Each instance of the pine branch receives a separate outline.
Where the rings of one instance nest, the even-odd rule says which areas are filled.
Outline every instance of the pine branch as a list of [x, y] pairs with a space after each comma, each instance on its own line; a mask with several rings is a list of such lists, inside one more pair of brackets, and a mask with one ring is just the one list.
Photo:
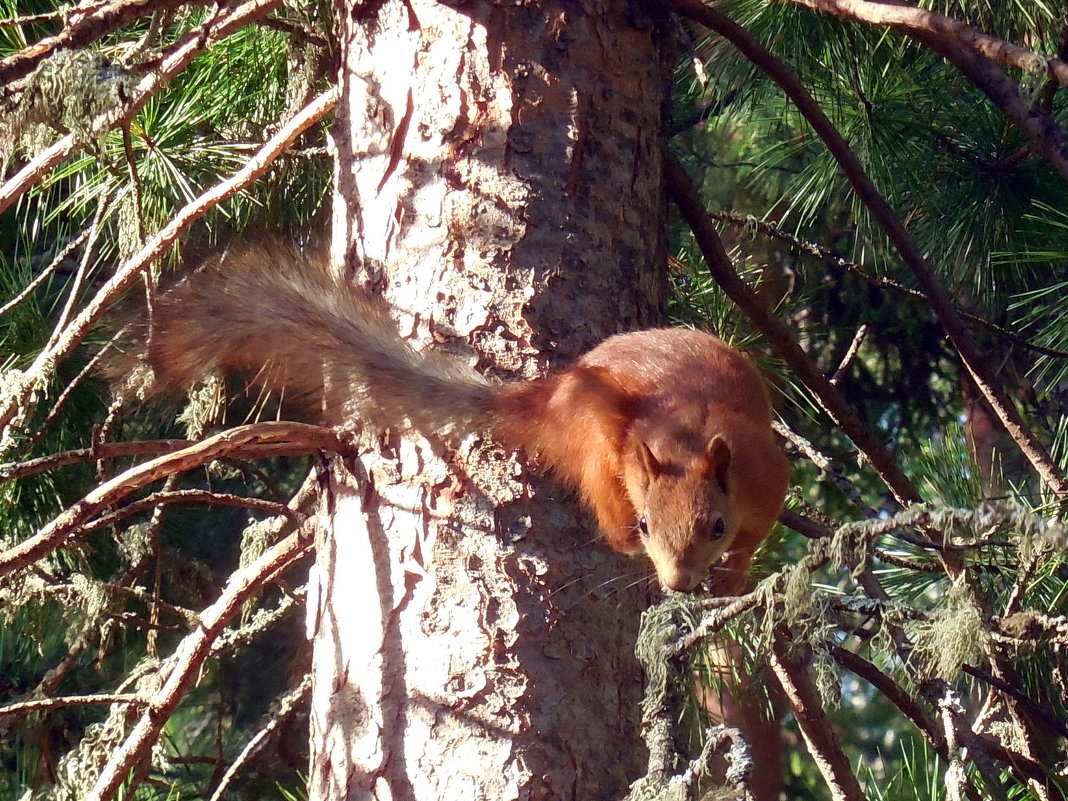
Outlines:
[[1021, 69], [1028, 72], [1044, 71], [1061, 85], [1068, 86], [1068, 63], [1056, 56], [1046, 56], [980, 31], [950, 17], [901, 2], [890, 3], [879, 0], [790, 0], [796, 4], [851, 20], [887, 26], [910, 35], [921, 34], [932, 36], [980, 55], [1000, 64]]
[[[779, 85], [820, 137], [861, 200], [885, 232], [910, 270], [957, 351], [967, 371], [1019, 449], [1031, 463], [1042, 482], [1060, 498], [1068, 498], [1068, 481], [997, 382], [990, 376], [985, 361], [944, 289], [938, 281], [922, 253], [888, 203], [868, 176], [861, 162], [797, 77], [741, 26], [722, 13], [698, 0], [664, 0], [669, 7], [720, 33]], [[951, 576], [956, 574], [956, 568], [950, 567]], [[1068, 176], [1068, 158], [1064, 175]]]
[[670, 197], [691, 229], [708, 269], [718, 284], [766, 338], [774, 351], [812, 393], [834, 422], [842, 429], [903, 505], [920, 500], [919, 494], [880, 440], [859, 418], [836, 387], [824, 375], [798, 344], [789, 328], [769, 311], [764, 302], [737, 274], [693, 183], [673, 153], [664, 150], [664, 175]]
[[24, 415], [32, 397], [44, 387], [46, 377], [84, 338], [104, 312], [143, 271], [150, 264], [166, 252], [185, 229], [209, 210], [261, 177], [284, 150], [305, 130], [328, 113], [333, 108], [337, 95], [336, 89], [331, 89], [318, 97], [294, 115], [231, 177], [217, 184], [190, 202], [137, 253], [121, 265], [51, 347], [43, 350], [21, 379], [21, 385], [0, 395], [0, 426], [4, 427], [0, 447], [10, 444], [12, 422]]
[[[902, 297], [926, 303], [926, 295], [885, 276], [873, 275], [865, 271], [857, 264], [816, 243], [803, 240], [771, 224], [751, 216], [745, 216], [719, 210], [708, 209], [708, 214], [718, 221], [723, 222], [743, 231], [754, 230], [766, 236], [786, 243], [797, 250], [847, 272], [872, 286], [890, 291]], [[958, 313], [966, 320], [1010, 341], [1014, 344], [1040, 354], [1056, 358], [1068, 358], [1068, 351], [1049, 348], [1032, 342], [1019, 334], [996, 323], [966, 311], [958, 309]]]
[[[202, 613], [199, 627], [185, 638], [168, 661], [166, 679], [162, 687], [147, 702], [148, 707], [121, 746], [106, 763], [86, 801], [111, 801], [125, 784], [131, 772], [137, 770], [149, 756], [163, 728], [199, 673], [204, 661], [210, 654], [212, 644], [219, 637], [230, 620], [240, 612], [246, 600], [290, 566], [310, 548], [315, 518], [311, 518], [307, 524], [269, 549], [251, 564], [234, 572], [217, 600]], [[126, 789], [128, 795], [136, 786], [136, 777]]]
[[309, 452], [321, 449], [343, 452], [350, 450], [348, 445], [334, 430], [306, 424], [283, 422], [269, 422], [247, 425], [228, 430], [178, 451], [164, 455], [130, 469], [93, 490], [46, 525], [35, 535], [0, 553], [0, 578], [31, 564], [45, 555], [79, 537], [84, 533], [82, 526], [95, 514], [111, 505], [119, 502], [129, 494], [175, 472], [193, 469], [221, 457], [233, 455], [249, 445], [284, 444], [288, 446], [299, 443], [307, 447]]
[[1047, 112], [1022, 98], [1017, 85], [997, 64], [1002, 64], [1033, 72], [1042, 71], [1061, 84], [1068, 86], [1068, 64], [1059, 58], [1043, 56], [1016, 45], [981, 32], [949, 17], [902, 3], [889, 3], [876, 0], [791, 0], [798, 4], [843, 18], [891, 27], [919, 41], [951, 63], [979, 88], [1032, 143], [1064, 178], [1068, 180], [1068, 136]]
[[207, 0], [116, 0], [106, 3], [89, 1], [71, 12], [63, 29], [55, 35], [47, 37], [0, 61], [0, 87], [27, 75], [42, 61], [60, 49], [71, 49], [83, 47], [101, 38], [123, 26], [131, 23], [157, 10], [207, 4]]
[[982, 56], [929, 35], [916, 33], [915, 37], [952, 64], [980, 90], [1002, 113], [1006, 118], [1030, 140], [1033, 148], [1051, 164], [1064, 179], [1068, 181], [1068, 135], [1056, 121], [1040, 107], [1022, 97], [1018, 86], [996, 63]]
[[[127, 122], [197, 56], [204, 52], [215, 42], [265, 15], [279, 6], [282, 0], [247, 0], [242, 4], [229, 9], [222, 9], [165, 51], [158, 68], [144, 76], [132, 90], [127, 103], [102, 115], [87, 127], [98, 135]], [[31, 187], [40, 182], [47, 173], [84, 145], [74, 134], [67, 134], [34, 158], [0, 187], [0, 214], [4, 211]]]
[[0, 707], [0, 716], [19, 715], [33, 712], [79, 706], [122, 704], [129, 704], [136, 707], [145, 705], [146, 701], [136, 694], [96, 694], [90, 695], [63, 696], [50, 698], [42, 698], [16, 702]]

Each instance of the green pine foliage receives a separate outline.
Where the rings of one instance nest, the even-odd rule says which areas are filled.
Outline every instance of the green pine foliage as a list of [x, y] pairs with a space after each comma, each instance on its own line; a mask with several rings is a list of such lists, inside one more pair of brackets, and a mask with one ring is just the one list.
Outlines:
[[[827, 643], [854, 651], [912, 696], [923, 699], [929, 678], [945, 682], [973, 711], [989, 692], [990, 660], [1009, 658], [1016, 672], [1010, 679], [1035, 709], [1064, 725], [1063, 679], [1068, 663], [1063, 644], [1043, 639], [1009, 642], [991, 630], [999, 609], [1064, 620], [1066, 581], [1060, 511], [1006, 435], [976, 450], [975, 390], [924, 299], [908, 296], [914, 280], [811, 128], [773, 83], [722, 39], [694, 27], [680, 62], [676, 92], [678, 131], [671, 143], [702, 191], [738, 271], [753, 286], [779, 282], [769, 300], [825, 375], [834, 375], [861, 327], [866, 331], [855, 357], [837, 379], [843, 394], [899, 460], [938, 523], [900, 526], [872, 537], [841, 528], [846, 521], [892, 516], [897, 506], [842, 433], [829, 424], [806, 388], [785, 370], [772, 368], [782, 420], [831, 460], [836, 481], [795, 451], [791, 507], [836, 530], [828, 561], [802, 575], [794, 565], [827, 546], [783, 529], [758, 556], [754, 577], [774, 584], [771, 603], [741, 616], [723, 630], [746, 657], [742, 675], [760, 674], [767, 658], [769, 621], [787, 621], [795, 642], [807, 643], [811, 669], [868, 799], [944, 798], [957, 769], [978, 798], [1039, 798], [1040, 794], [1008, 770], [994, 777], [971, 765], [952, 767], [905, 719], [892, 700], [829, 656]], [[913, 236], [958, 308], [1002, 328], [971, 322], [969, 330], [1035, 431], [1065, 470], [1068, 439], [1063, 386], [1068, 358], [1027, 348], [1020, 339], [1065, 352], [1065, 183], [1001, 114], [953, 67], [914, 41], [886, 29], [842, 21], [787, 4], [737, 0], [723, 8], [801, 78]], [[707, 274], [685, 228], [674, 235], [681, 276], [677, 316], [684, 322], [705, 325], [754, 353], [765, 368], [775, 364], [768, 345]], [[943, 5], [934, 9], [1045, 54], [1056, 52], [1064, 35], [1059, 11], [1042, 3]], [[788, 798], [828, 798], [826, 784], [801, 751], [790, 752]], [[1008, 71], [1061, 125], [1067, 121], [1064, 93], [1040, 77]], [[928, 537], [943, 532], [966, 566], [964, 583], [948, 580]], [[870, 605], [857, 577], [867, 567], [891, 600]], [[891, 626], [906, 631], [913, 645], [907, 656], [893, 642]], [[968, 524], [948, 510], [988, 510]], [[1049, 781], [1063, 793], [1066, 779], [1048, 764]]]
[[[698, 761], [707, 724], [691, 675], [718, 684], [700, 645], [663, 661], [672, 643], [697, 631], [738, 644], [737, 676], [766, 678], [776, 628], [787, 630], [868, 800], [950, 799], [950, 785], [979, 798], [1063, 798], [1068, 640], [1064, 513], [1006, 435], [982, 437], [975, 388], [906, 268], [817, 136], [778, 87], [723, 39], [683, 20], [671, 144], [698, 185], [736, 266], [902, 466], [925, 504], [903, 510], [816, 399], [709, 275], [685, 226], [673, 223], [673, 322], [706, 328], [754, 355], [774, 387], [781, 422], [829, 461], [820, 468], [796, 441], [786, 445], [794, 466], [788, 509], [827, 531], [818, 539], [778, 526], [753, 566], [758, 600], [740, 616], [714, 624], [705, 600], [674, 597], [650, 613], [641, 649], [654, 688], [644, 712], [657, 723], [669, 712], [678, 749]], [[992, 104], [951, 65], [903, 34], [768, 0], [717, 3], [785, 62], [815, 97], [916, 241], [959, 309], [991, 324], [967, 324], [998, 380], [1063, 470], [1068, 469], [1068, 315], [1068, 224], [1064, 181]], [[8, 382], [33, 363], [74, 291], [75, 307], [191, 200], [238, 169], [283, 119], [325, 86], [331, 38], [323, 6], [292, 3], [213, 45], [142, 108], [126, 129], [93, 136], [85, 119], [114, 103], [150, 58], [202, 24], [215, 7], [190, 7], [118, 30], [28, 79], [42, 97], [6, 96], [0, 150], [7, 175], [61, 135], [73, 132], [87, 144], [0, 217], [0, 306], [17, 297], [37, 275], [45, 279], [0, 317], [0, 365]], [[243, 510], [170, 507], [157, 525], [150, 511], [116, 518], [74, 549], [60, 550], [0, 589], [0, 703], [27, 699], [60, 668], [62, 695], [125, 691], [153, 683], [157, 666], [189, 630], [194, 617], [263, 535], [266, 515]], [[213, 658], [168, 725], [137, 799], [208, 798], [222, 773], [301, 677], [308, 657], [300, 632], [300, 592], [285, 584], [257, 599], [236, 642]], [[158, 400], [116, 411], [102, 386], [83, 372], [113, 329], [103, 326], [55, 374], [48, 398], [64, 402], [37, 407], [4, 457], [12, 464], [88, 446], [106, 425], [111, 440], [178, 438], [259, 413], [257, 397], [211, 419]], [[0, 795], [59, 799], [84, 795], [87, 777], [74, 770], [75, 758], [109, 752], [124, 732], [123, 710], [96, 704], [0, 718]], [[320, 127], [307, 134], [255, 184], [201, 217], [162, 262], [163, 269], [257, 227], [281, 228], [302, 237], [322, 226], [331, 172]], [[1047, 740], [1045, 788], [993, 750], [988, 764], [932, 742], [893, 698], [843, 661], [842, 648], [856, 655], [942, 726], [956, 698], [970, 721], [989, 702], [984, 734], [1018, 747], [1001, 688], [1010, 687]], [[24, 539], [133, 459], [82, 461], [0, 482], [0, 528], [5, 546]], [[1039, 0], [976, 3], [945, 0], [925, 6], [1043, 54], [1063, 47], [1062, 10]], [[229, 797], [303, 799], [304, 735], [296, 716], [242, 774]], [[307, 468], [305, 460], [220, 464], [183, 477], [180, 486], [285, 501]], [[55, 12], [52, 19], [0, 27], [0, 59], [58, 31], [64, 22], [55, 3], [0, 0], [0, 18]], [[832, 796], [787, 715], [787, 798], [821, 800]], [[1068, 123], [1064, 86], [1009, 68], [1024, 94], [1062, 126]], [[948, 578], [942, 559], [959, 559], [963, 578]], [[784, 705], [773, 691], [762, 701], [772, 715]], [[91, 243], [66, 252], [69, 243], [88, 230]], [[870, 577], [887, 597], [870, 598]]]

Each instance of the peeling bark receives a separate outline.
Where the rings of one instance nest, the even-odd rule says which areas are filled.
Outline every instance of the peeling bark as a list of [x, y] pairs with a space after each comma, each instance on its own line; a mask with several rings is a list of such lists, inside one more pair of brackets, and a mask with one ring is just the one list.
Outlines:
[[[664, 215], [659, 148], [671, 63], [658, 22], [634, 17], [625, 4], [601, 2], [501, 6], [478, 2], [455, 6], [417, 0], [340, 7], [341, 93], [332, 144], [338, 164], [332, 245], [334, 261], [349, 279], [379, 292], [394, 311], [401, 332], [422, 347], [440, 347], [502, 378], [529, 378], [570, 360], [613, 332], [660, 322], [663, 307]], [[607, 798], [621, 794], [646, 763], [636, 729], [642, 679], [632, 652], [639, 614], [653, 585], [649, 566], [609, 552], [572, 498], [532, 470], [527, 460], [475, 436], [453, 449], [415, 437], [364, 432], [368, 450], [361, 462], [333, 462], [328, 472], [329, 530], [319, 548], [318, 597], [308, 599], [315, 646], [310, 798]]]

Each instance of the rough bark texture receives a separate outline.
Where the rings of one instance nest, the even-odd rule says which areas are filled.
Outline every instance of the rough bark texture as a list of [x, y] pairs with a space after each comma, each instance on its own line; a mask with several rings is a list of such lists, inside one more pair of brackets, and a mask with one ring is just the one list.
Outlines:
[[[369, 285], [393, 307], [401, 332], [422, 346], [444, 348], [501, 377], [531, 377], [575, 357], [611, 333], [661, 321], [664, 213], [659, 143], [670, 65], [660, 25], [615, 1], [498, 6], [476, 1], [456, 6], [414, 0], [339, 6], [342, 92], [333, 139], [338, 166], [332, 254], [353, 281]], [[367, 437], [368, 452], [360, 464], [331, 463], [328, 476], [329, 532], [319, 547], [318, 598], [309, 598], [310, 627], [316, 641], [310, 797], [419, 799], [606, 798], [620, 795], [646, 764], [636, 728], [642, 677], [631, 652], [639, 616], [652, 586], [650, 566], [610, 553], [572, 499], [518, 458], [487, 441], [471, 437], [456, 449], [391, 432]]]

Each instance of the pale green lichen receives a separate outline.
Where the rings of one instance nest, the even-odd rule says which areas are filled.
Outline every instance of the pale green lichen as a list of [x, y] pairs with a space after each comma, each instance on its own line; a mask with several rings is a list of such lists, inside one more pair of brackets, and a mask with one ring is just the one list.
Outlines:
[[937, 678], [948, 681], [957, 678], [963, 664], [978, 664], [987, 650], [989, 639], [981, 610], [976, 606], [969, 592], [962, 582], [957, 582], [951, 588], [945, 599], [944, 607], [928, 619], [914, 624], [911, 629], [916, 641], [916, 655], [925, 669]]
[[183, 426], [188, 439], [195, 440], [202, 438], [209, 429], [220, 424], [224, 418], [227, 401], [224, 381], [217, 375], [212, 375], [189, 391], [187, 405], [178, 417], [177, 422]]
[[[78, 801], [89, 795], [103, 767], [126, 738], [130, 707], [126, 704], [112, 704], [105, 721], [90, 724], [76, 747], [62, 757], [55, 769], [56, 783], [37, 798], [41, 801]], [[128, 682], [135, 682], [137, 694], [146, 697], [156, 692], [162, 685], [159, 662], [153, 659], [146, 659], [132, 670]]]
[[120, 554], [126, 564], [131, 565], [139, 565], [152, 551], [152, 524], [145, 522], [141, 522], [128, 527], [118, 539], [118, 546]]
[[51, 143], [55, 133], [72, 133], [79, 142], [94, 143], [103, 134], [94, 129], [93, 124], [102, 114], [124, 104], [134, 85], [134, 78], [121, 68], [110, 63], [102, 54], [84, 50], [59, 50], [47, 57], [26, 81], [16, 103], [0, 117], [0, 164], [6, 167], [9, 160], [16, 155], [24, 155], [31, 158]]

